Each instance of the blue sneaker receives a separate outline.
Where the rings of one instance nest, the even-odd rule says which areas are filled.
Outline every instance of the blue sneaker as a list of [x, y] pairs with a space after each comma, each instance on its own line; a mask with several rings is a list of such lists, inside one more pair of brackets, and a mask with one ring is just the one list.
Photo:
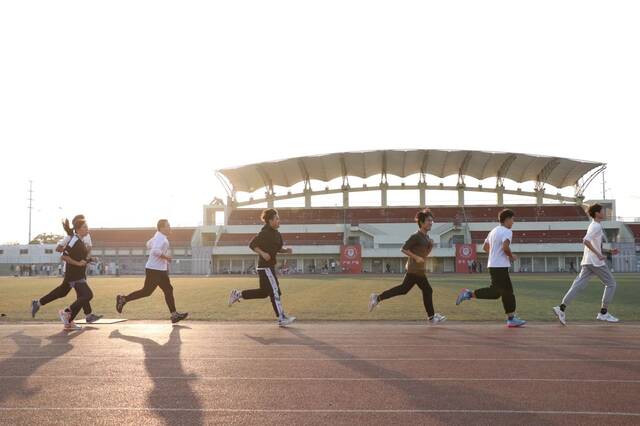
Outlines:
[[461, 305], [459, 304], [463, 301], [469, 300], [472, 298], [472, 294], [473, 294], [470, 289], [465, 288], [461, 290], [457, 297], [456, 301], [456, 305]]
[[512, 328], [520, 327], [526, 324], [526, 321], [521, 319], [516, 316], [513, 317], [513, 318], [509, 320], [508, 318], [507, 323], [507, 327]]

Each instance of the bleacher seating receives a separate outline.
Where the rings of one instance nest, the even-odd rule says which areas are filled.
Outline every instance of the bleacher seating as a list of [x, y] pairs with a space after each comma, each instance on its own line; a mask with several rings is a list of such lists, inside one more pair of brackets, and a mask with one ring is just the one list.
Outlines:
[[[341, 245], [343, 241], [343, 233], [282, 233], [282, 237], [285, 245]], [[223, 233], [220, 238], [217, 245], [220, 246], [247, 246], [255, 234], [243, 233]]]
[[[412, 223], [418, 208], [414, 207], [372, 207], [368, 208], [284, 208], [278, 209], [282, 224], [351, 224], [356, 225], [362, 223]], [[581, 207], [574, 205], [545, 205], [541, 206], [513, 206], [509, 207], [516, 212], [516, 221], [527, 222], [587, 221], [589, 218]], [[461, 208], [455, 207], [435, 207], [431, 208], [436, 218], [436, 222], [496, 222], [502, 206], [472, 206]], [[253, 225], [260, 224], [261, 209], [237, 209], [232, 211], [228, 221], [228, 225]]]
[[[140, 229], [103, 229], [98, 228], [89, 230], [94, 248], [146, 248], [146, 242], [154, 236], [156, 228]], [[170, 236], [168, 237], [172, 248], [180, 247], [182, 248], [191, 247], [191, 242], [195, 229], [193, 228], [173, 228]]]
[[[556, 243], [581, 243], [586, 232], [586, 228], [585, 230], [556, 230], [534, 231], [513, 231], [513, 239], [512, 243], [517, 244], [533, 244]], [[473, 243], [481, 244], [485, 241], [488, 231], [471, 231], [471, 235]]]
[[640, 223], [627, 223], [626, 226], [630, 229], [634, 236], [636, 242], [640, 242]]

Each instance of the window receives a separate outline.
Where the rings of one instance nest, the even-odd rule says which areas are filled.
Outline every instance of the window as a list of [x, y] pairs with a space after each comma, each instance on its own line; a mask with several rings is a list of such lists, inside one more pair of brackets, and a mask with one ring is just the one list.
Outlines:
[[20, 255], [24, 255], [28, 254], [28, 249], [20, 249]]
[[522, 257], [518, 260], [520, 260], [520, 272], [532, 272], [532, 258], [530, 257]]
[[546, 265], [545, 258], [543, 257], [534, 257], [533, 264], [533, 272], [546, 272]]
[[3, 255], [4, 254], [4, 250], [0, 250], [0, 255]]
[[53, 254], [53, 249], [45, 249], [45, 254]]

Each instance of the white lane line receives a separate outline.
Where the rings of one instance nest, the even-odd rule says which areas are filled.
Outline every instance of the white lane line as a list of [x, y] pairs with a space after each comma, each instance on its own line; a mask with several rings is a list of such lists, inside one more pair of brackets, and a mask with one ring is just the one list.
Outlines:
[[[495, 342], [490, 342], [474, 344], [338, 344], [281, 344], [277, 343], [269, 344], [227, 344], [223, 342], [212, 345], [207, 342], [203, 342], [193, 341], [193, 342], [171, 343], [159, 343], [163, 348], [172, 347], [188, 348], [193, 347], [205, 349], [225, 348], [298, 348], [302, 349], [307, 348], [422, 348], [426, 349], [443, 348], [486, 347], [494, 348], [498, 350], [508, 349], [570, 347], [582, 348], [589, 345], [585, 344], [521, 344], [501, 345], [498, 347]], [[136, 347], [141, 345], [134, 343], [92, 344], [88, 342], [85, 344], [77, 344], [74, 340], [72, 348], [103, 348]], [[15, 348], [16, 347], [28, 347], [43, 348], [63, 346], [69, 346], [71, 343], [48, 343], [44, 344], [36, 343], [0, 343], [0, 348], [5, 347]], [[630, 345], [607, 345], [607, 350], [612, 349], [640, 349], [640, 345], [628, 346]], [[599, 350], [597, 347], [592, 349]]]
[[49, 356], [6, 356], [0, 355], [0, 360], [39, 359], [58, 359], [62, 360], [71, 359], [106, 359], [149, 360], [171, 360], [188, 361], [192, 360], [215, 361], [239, 361], [246, 360], [259, 361], [263, 360], [268, 361], [322, 361], [327, 362], [336, 361], [359, 362], [381, 361], [406, 362], [450, 361], [455, 362], [467, 361], [472, 362], [537, 362], [588, 363], [639, 363], [640, 359], [582, 359], [560, 358], [442, 358], [360, 358], [356, 357], [346, 358], [338, 358], [324, 357], [322, 358], [302, 357], [188, 357], [146, 356], [128, 356], [124, 355], [91, 355], [87, 356], [73, 355]]
[[216, 413], [228, 413], [235, 414], [239, 413], [290, 414], [406, 414], [481, 414], [504, 415], [569, 415], [592, 416], [623, 417], [640, 417], [640, 412], [613, 412], [591, 411], [515, 410], [492, 410], [416, 409], [381, 409], [375, 410], [371, 409], [257, 409], [235, 408], [172, 408], [140, 407], [71, 407], [67, 408], [59, 407], [0, 407], [0, 411], [111, 411], [150, 412], [193, 412]]
[[567, 383], [597, 383], [640, 384], [640, 380], [626, 379], [578, 379], [546, 378], [455, 378], [451, 377], [435, 378], [414, 378], [402, 377], [380, 378], [316, 377], [244, 377], [222, 376], [131, 376], [122, 377], [118, 376], [78, 375], [0, 375], [1, 379], [45, 379], [68, 380], [84, 380], [88, 379], [97, 380], [138, 380], [142, 379], [157, 380], [218, 381], [290, 381], [329, 382], [333, 381], [342, 382], [538, 382]]

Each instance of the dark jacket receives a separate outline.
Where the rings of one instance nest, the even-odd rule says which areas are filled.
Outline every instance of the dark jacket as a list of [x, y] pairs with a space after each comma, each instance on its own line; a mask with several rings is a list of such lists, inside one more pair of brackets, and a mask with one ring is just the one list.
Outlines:
[[[77, 236], [73, 236], [65, 248], [63, 254], [76, 261], [86, 260], [88, 255], [88, 251], [82, 239]], [[75, 266], [67, 262], [65, 273], [65, 281], [71, 282], [86, 279], [86, 266]]]
[[283, 245], [282, 237], [279, 231], [274, 229], [266, 223], [261, 230], [250, 242], [249, 247], [253, 250], [257, 247], [270, 255], [271, 259], [267, 262], [261, 255], [259, 258], [258, 267], [262, 268], [271, 267], [275, 267], [277, 261], [276, 260], [277, 253], [282, 249]]

